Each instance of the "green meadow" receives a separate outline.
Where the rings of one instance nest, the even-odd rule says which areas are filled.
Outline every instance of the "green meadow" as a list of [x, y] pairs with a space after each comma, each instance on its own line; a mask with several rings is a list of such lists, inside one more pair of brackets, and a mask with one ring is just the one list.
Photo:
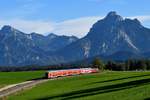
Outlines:
[[14, 84], [26, 81], [34, 79], [43, 77], [45, 72], [43, 71], [33, 71], [35, 72], [30, 71], [28, 72], [0, 72], [0, 88], [1, 88], [8, 85], [13, 84]]
[[[104, 72], [93, 74], [75, 76], [67, 77], [54, 80], [49, 80], [48, 82], [40, 84], [36, 86], [31, 89], [25, 90], [14, 95], [9, 96], [7, 100], [149, 100], [150, 98], [150, 72], [111, 72], [107, 71], [105, 72]], [[23, 73], [26, 74], [28, 73]]]

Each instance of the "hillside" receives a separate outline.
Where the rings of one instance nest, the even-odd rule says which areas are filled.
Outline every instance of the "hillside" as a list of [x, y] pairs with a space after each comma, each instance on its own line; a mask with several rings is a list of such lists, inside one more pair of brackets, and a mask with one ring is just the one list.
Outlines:
[[0, 88], [1, 88], [5, 86], [18, 83], [31, 80], [34, 79], [36, 79], [44, 77], [45, 73], [44, 71], [33, 71], [35, 72], [31, 71], [33, 72], [29, 71], [31, 72], [0, 72]]
[[51, 80], [47, 82], [37, 86], [29, 90], [26, 90], [22, 92], [20, 92], [15, 95], [8, 97], [8, 100], [56, 100], [97, 100], [100, 98], [103, 100], [149, 100], [150, 98], [149, 93], [150, 87], [149, 82], [150, 84], [150, 72], [104, 72], [102, 73], [101, 73], [89, 75], [78, 76], [65, 78], [56, 80]]

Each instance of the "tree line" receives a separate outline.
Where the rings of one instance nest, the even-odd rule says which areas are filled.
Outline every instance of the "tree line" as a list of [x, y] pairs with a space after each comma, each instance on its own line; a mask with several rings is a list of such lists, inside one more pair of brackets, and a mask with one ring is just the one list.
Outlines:
[[108, 61], [104, 64], [100, 59], [96, 59], [92, 62], [95, 63], [95, 61], [99, 62], [99, 65], [97, 62], [97, 66], [99, 66], [99, 70], [100, 69], [104, 70], [103, 69], [107, 70], [120, 71], [134, 71], [138, 70], [136, 71], [145, 70], [150, 70], [150, 60], [146, 59], [142, 59], [138, 60], [134, 59], [127, 60], [122, 62]]
[[46, 70], [56, 70], [65, 69], [82, 68], [88, 68], [86, 67], [99, 68], [100, 70], [104, 70], [121, 71], [134, 71], [139, 70], [137, 71], [144, 70], [150, 70], [150, 60], [142, 59], [140, 60], [132, 59], [121, 62], [113, 61], [107, 61], [103, 62], [101, 59], [97, 58], [95, 58], [91, 63], [87, 64], [65, 64], [55, 65], [41, 66], [35, 65], [20, 67], [0, 67], [0, 71], [2, 72], [6, 72], [23, 71], [29, 71]]
[[77, 65], [67, 64], [62, 64], [58, 65], [54, 65], [40, 66], [37, 65], [23, 66], [18, 67], [20, 66], [17, 67], [11, 66], [6, 67], [8, 66], [0, 66], [0, 72], [12, 72], [27, 71], [33, 71], [46, 70], [46, 71], [51, 70], [55, 70], [68, 69], [81, 68], [85, 68], [88, 66], [84, 66], [80, 65], [82, 66]]

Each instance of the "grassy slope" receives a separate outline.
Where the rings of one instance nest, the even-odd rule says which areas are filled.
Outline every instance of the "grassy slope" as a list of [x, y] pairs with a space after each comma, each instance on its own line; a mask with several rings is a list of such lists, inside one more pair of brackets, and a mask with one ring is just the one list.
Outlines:
[[101, 73], [92, 75], [88, 75], [73, 77], [56, 80], [50, 81], [37, 86], [30, 90], [27, 90], [16, 95], [10, 96], [9, 99], [10, 100], [53, 100], [51, 99], [60, 100], [58, 99], [64, 100], [68, 99], [68, 100], [72, 99], [81, 100], [145, 100], [143, 99], [148, 100], [150, 97], [150, 72], [105, 72]]
[[0, 72], [0, 88], [10, 84], [13, 84], [25, 81], [37, 78], [43, 77], [44, 76], [44, 72], [42, 71], [37, 71], [35, 72]]

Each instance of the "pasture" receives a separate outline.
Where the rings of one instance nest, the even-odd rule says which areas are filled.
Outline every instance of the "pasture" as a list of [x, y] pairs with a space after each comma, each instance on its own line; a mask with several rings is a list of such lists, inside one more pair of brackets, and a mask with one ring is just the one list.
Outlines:
[[0, 88], [1, 88], [8, 85], [13, 84], [20, 83], [21, 82], [28, 81], [33, 79], [42, 78], [45, 74], [45, 72], [43, 71], [31, 71], [27, 72], [0, 72]]
[[105, 72], [93, 74], [74, 76], [67, 77], [54, 80], [50, 80], [47, 82], [36, 86], [31, 89], [20, 92], [14, 95], [9, 96], [7, 100], [149, 100], [150, 98], [150, 72], [111, 72], [107, 71]]

